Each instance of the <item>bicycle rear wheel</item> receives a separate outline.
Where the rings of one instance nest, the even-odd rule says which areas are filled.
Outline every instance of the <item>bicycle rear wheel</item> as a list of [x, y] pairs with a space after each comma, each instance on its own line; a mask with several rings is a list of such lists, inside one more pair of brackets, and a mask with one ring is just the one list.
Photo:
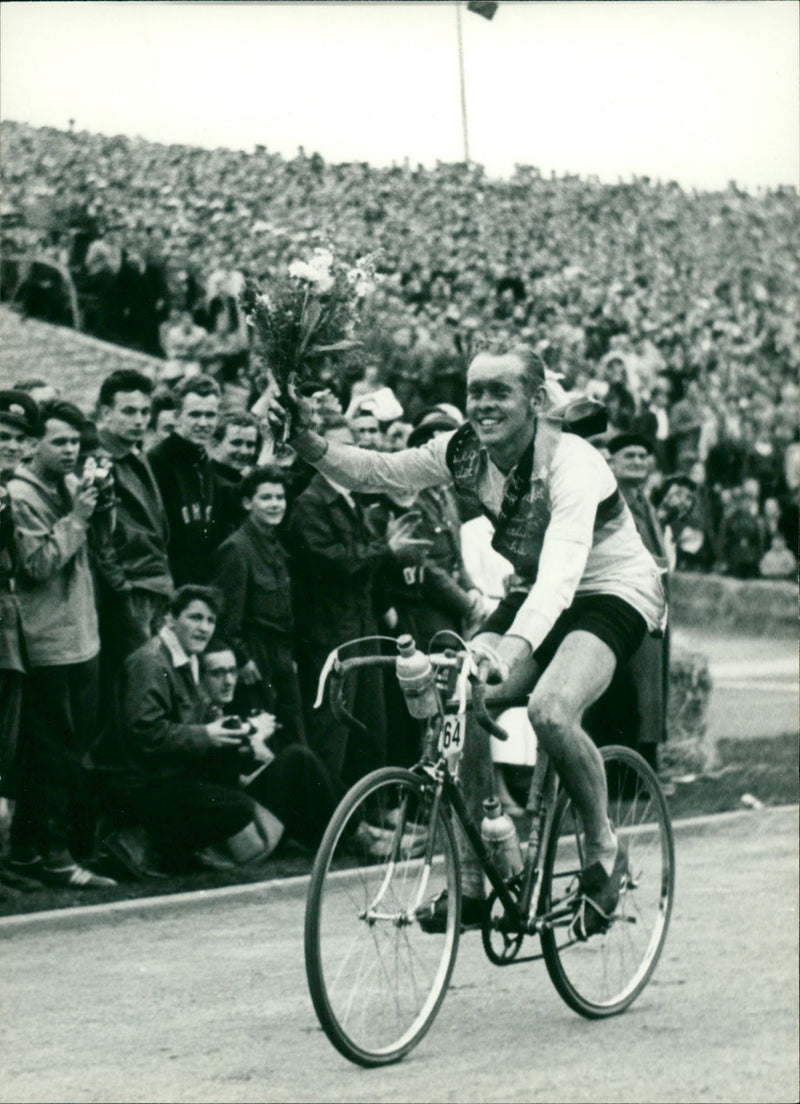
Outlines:
[[[546, 966], [558, 993], [573, 1010], [588, 1018], [602, 1018], [622, 1012], [637, 998], [647, 984], [657, 964], [665, 942], [674, 896], [674, 843], [668, 809], [655, 774], [641, 756], [627, 748], [612, 746], [602, 749], [609, 791], [609, 816], [619, 838], [628, 846], [630, 872], [608, 930], [583, 942], [571, 942], [566, 924], [542, 930], [541, 939]], [[566, 793], [560, 791], [544, 862], [542, 912], [551, 912], [576, 893], [579, 873], [584, 863], [583, 828]]]
[[[350, 790], [336, 811], [321, 843], [312, 872], [306, 909], [305, 952], [308, 982], [316, 1014], [331, 1043], [348, 1059], [363, 1066], [382, 1066], [402, 1058], [420, 1041], [433, 1022], [445, 994], [455, 962], [460, 926], [460, 865], [449, 818], [439, 805], [434, 824], [434, 783], [402, 768], [384, 768], [365, 777]], [[447, 889], [448, 912], [442, 935], [422, 932], [414, 913], [424, 900]]]

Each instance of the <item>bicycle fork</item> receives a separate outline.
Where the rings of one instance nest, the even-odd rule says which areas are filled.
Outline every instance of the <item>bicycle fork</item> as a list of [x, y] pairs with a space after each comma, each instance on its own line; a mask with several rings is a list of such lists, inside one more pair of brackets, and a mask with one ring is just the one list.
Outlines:
[[390, 856], [382, 882], [372, 901], [361, 914], [361, 918], [371, 924], [378, 920], [391, 920], [398, 926], [404, 926], [412, 923], [413, 918], [425, 899], [432, 866], [437, 821], [445, 780], [441, 778], [436, 781], [431, 806], [430, 825], [423, 864], [414, 898], [407, 908], [401, 912], [381, 913], [378, 909], [393, 879], [396, 864], [400, 856], [403, 835], [406, 829], [406, 816], [409, 794], [404, 795], [399, 807], [392, 841], [390, 845]]

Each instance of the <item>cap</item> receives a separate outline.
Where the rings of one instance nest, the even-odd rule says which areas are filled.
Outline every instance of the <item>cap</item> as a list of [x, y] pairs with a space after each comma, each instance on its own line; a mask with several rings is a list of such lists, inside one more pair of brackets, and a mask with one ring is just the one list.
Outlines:
[[643, 448], [651, 455], [654, 453], [654, 443], [652, 439], [643, 434], [635, 432], [624, 432], [616, 435], [606, 442], [606, 447], [612, 456], [626, 447], [637, 446]]
[[417, 423], [407, 439], [406, 446], [410, 448], [417, 447], [427, 442], [439, 432], [457, 429], [462, 424], [452, 416], [439, 409], [425, 410], [417, 420]]
[[30, 436], [36, 436], [39, 430], [39, 411], [37, 403], [33, 400], [29, 394], [23, 391], [9, 389], [0, 391], [0, 422], [17, 427]]

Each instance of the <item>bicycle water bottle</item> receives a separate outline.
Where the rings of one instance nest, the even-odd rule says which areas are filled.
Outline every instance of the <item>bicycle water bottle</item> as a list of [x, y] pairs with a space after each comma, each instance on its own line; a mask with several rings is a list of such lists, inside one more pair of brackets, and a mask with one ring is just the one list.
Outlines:
[[419, 719], [426, 719], [439, 713], [439, 703], [434, 681], [433, 668], [427, 655], [417, 650], [414, 640], [408, 633], [399, 638], [397, 642], [398, 652], [396, 663], [396, 672], [398, 681], [403, 691], [407, 706], [412, 717]]
[[520, 843], [514, 823], [503, 811], [498, 799], [493, 797], [483, 800], [484, 816], [481, 825], [481, 836], [495, 863], [505, 879], [509, 880], [522, 872], [524, 865]]

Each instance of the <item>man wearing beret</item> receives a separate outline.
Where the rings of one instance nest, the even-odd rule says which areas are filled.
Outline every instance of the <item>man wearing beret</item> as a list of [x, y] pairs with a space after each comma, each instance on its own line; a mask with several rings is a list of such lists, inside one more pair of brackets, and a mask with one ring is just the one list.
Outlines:
[[[654, 456], [654, 442], [647, 436], [633, 432], [617, 434], [606, 444], [610, 465], [633, 517], [643, 542], [662, 572], [665, 590], [668, 595], [668, 551], [661, 523], [643, 488], [652, 468]], [[638, 712], [637, 750], [655, 767], [657, 763], [657, 745], [667, 739], [666, 723], [669, 664], [669, 630], [666, 626], [663, 637], [646, 636], [630, 661], [630, 669], [636, 689]]]

